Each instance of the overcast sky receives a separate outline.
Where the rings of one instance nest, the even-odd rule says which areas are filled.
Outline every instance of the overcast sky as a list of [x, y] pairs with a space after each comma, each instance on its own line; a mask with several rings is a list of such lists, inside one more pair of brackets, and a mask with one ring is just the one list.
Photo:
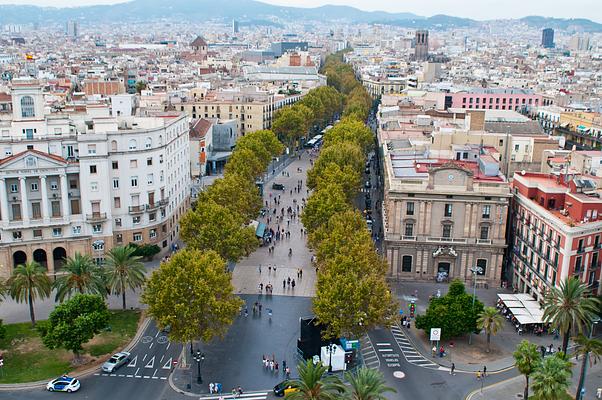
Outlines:
[[[412, 12], [420, 15], [429, 16], [436, 14], [442, 14], [479, 19], [512, 18], [530, 15], [537, 15], [566, 18], [588, 18], [602, 23], [602, 0], [596, 0], [441, 0], [323, 0], [262, 0], [267, 3], [308, 7], [330, 4], [350, 5], [365, 10], [381, 10], [393, 12]], [[49, 6], [64, 6], [117, 3], [123, 1], [115, 0], [0, 0], [0, 4], [33, 4]]]

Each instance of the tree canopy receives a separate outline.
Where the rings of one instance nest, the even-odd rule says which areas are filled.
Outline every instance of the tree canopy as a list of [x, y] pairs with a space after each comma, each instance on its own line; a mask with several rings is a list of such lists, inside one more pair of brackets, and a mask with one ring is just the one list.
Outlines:
[[352, 207], [346, 202], [346, 197], [340, 185], [334, 184], [320, 188], [309, 197], [301, 217], [304, 226], [311, 232], [318, 228], [323, 224], [327, 223], [330, 218], [336, 213], [348, 210]]
[[160, 327], [171, 326], [169, 335], [172, 340], [184, 342], [200, 339], [207, 342], [215, 337], [223, 337], [234, 320], [243, 302], [233, 294], [234, 289], [231, 283], [231, 274], [227, 271], [225, 261], [214, 251], [202, 251], [186, 247], [172, 256], [168, 262], [161, 264], [160, 268], [153, 272], [141, 297], [142, 302], [148, 305], [148, 314], [154, 318]]
[[246, 178], [236, 173], [229, 173], [224, 176], [226, 177], [215, 180], [213, 184], [200, 194], [197, 201], [197, 205], [211, 201], [226, 206], [234, 212], [239, 214], [244, 217], [246, 223], [258, 215], [262, 205], [261, 197], [258, 189], [254, 181]]
[[361, 148], [356, 144], [351, 142], [346, 141], [334, 146], [326, 147], [321, 151], [320, 155], [316, 160], [313, 167], [308, 172], [308, 187], [312, 188], [316, 188], [318, 179], [323, 175], [325, 170], [331, 162], [332, 163], [336, 164], [343, 170], [347, 165], [354, 171], [361, 175], [363, 171], [365, 162], [365, 156], [362, 152]]
[[356, 119], [350, 118], [344, 118], [324, 135], [324, 142], [323, 149], [333, 145], [336, 146], [344, 142], [349, 142], [357, 144], [365, 155], [373, 148], [374, 142], [374, 136], [371, 130], [362, 122]]

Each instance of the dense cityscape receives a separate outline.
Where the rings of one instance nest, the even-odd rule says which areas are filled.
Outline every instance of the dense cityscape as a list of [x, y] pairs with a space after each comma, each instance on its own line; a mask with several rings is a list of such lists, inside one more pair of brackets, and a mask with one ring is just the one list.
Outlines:
[[67, 391], [73, 398], [166, 400], [194, 398], [203, 400], [288, 398], [301, 400], [484, 399], [602, 399], [602, 105], [602, 24], [588, 18], [556, 18], [536, 16], [479, 20], [433, 13], [431, 17], [383, 9], [369, 12], [346, 6], [294, 8], [247, 0], [226, 1], [223, 5], [185, 0], [168, 3], [138, 0], [100, 6], [91, 1], [67, 8], [0, 4], [0, 399], [46, 399]]

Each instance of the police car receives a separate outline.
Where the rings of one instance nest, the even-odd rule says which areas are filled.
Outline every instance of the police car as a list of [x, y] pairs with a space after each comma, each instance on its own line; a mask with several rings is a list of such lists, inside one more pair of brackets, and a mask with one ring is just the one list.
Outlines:
[[65, 375], [55, 379], [51, 381], [47, 384], [47, 390], [52, 392], [55, 391], [67, 392], [69, 393], [74, 392], [80, 389], [80, 382], [76, 379]]

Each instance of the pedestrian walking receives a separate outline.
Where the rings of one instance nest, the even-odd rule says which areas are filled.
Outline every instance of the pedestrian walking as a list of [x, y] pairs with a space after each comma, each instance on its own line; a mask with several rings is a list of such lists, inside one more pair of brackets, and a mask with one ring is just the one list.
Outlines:
[[213, 394], [214, 392], [214, 386], [215, 386], [213, 382], [212, 382], [210, 383], [209, 384], [209, 390], [210, 394]]
[[287, 366], [286, 360], [283, 360], [282, 363], [283, 372], [286, 370]]
[[279, 367], [278, 362], [275, 362], [274, 365], [274, 370], [276, 374], [278, 373], [278, 369]]
[[[272, 269], [271, 265], [270, 264], [268, 268], [269, 272], [270, 274]], [[276, 237], [278, 237], [277, 235]]]
[[261, 274], [262, 270], [261, 265], [260, 263], [258, 267], [259, 274]]
[[450, 369], [450, 375], [455, 375], [455, 365], [453, 362]]
[[283, 280], [283, 291], [286, 287], [286, 280]]
[[287, 279], [287, 284], [289, 287], [291, 283], [291, 279], [289, 276]]
[[274, 361], [270, 360], [270, 365], [269, 363], [270, 367], [270, 370], [273, 371], [274, 371]]
[[292, 289], [294, 290], [295, 286], [295, 282], [294, 278], [291, 282]]
[[291, 368], [287, 367], [285, 369], [285, 374], [287, 379], [290, 379], [290, 369]]
[[487, 373], [487, 368], [485, 365], [483, 368], [483, 377], [486, 377]]
[[299, 279], [302, 279], [303, 273], [303, 271], [300, 267], [299, 272]]

